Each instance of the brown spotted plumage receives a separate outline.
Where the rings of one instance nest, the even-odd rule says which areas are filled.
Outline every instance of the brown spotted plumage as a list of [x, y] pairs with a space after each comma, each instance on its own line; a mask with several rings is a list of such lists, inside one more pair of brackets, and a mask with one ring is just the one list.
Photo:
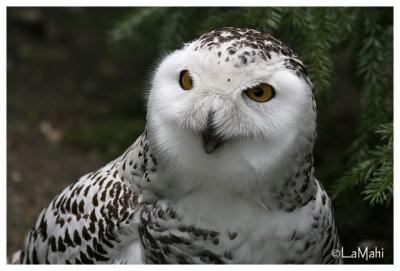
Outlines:
[[[206, 263], [340, 263], [341, 259], [332, 257], [332, 250], [341, 247], [334, 220], [332, 203], [320, 182], [315, 178], [313, 152], [316, 135], [316, 106], [313, 87], [304, 65], [290, 48], [270, 35], [255, 30], [227, 27], [208, 32], [167, 56], [156, 70], [148, 98], [146, 130], [121, 156], [103, 167], [80, 178], [56, 196], [42, 212], [26, 238], [25, 245], [13, 258], [13, 262], [30, 263], [94, 264], [99, 263], [168, 263], [181, 264]], [[180, 81], [182, 71], [189, 77], [187, 88]], [[263, 96], [265, 88], [270, 90], [269, 99], [256, 99]], [[255, 97], [247, 95], [252, 89]]]
[[[141, 207], [138, 203], [138, 194], [132, 190], [132, 184], [127, 181], [122, 181], [120, 174], [121, 165], [126, 164], [126, 156], [140, 146], [137, 142], [129, 148], [124, 157], [119, 158], [102, 168], [83, 176], [76, 182], [72, 184], [57, 196], [53, 200], [40, 214], [38, 220], [29, 233], [25, 243], [25, 247], [20, 254], [20, 263], [93, 263], [99, 262], [110, 263], [117, 259], [118, 252], [138, 238], [132, 232], [137, 227], [136, 216], [140, 211]], [[142, 141], [145, 136], [140, 136], [138, 142]], [[142, 163], [139, 158], [138, 163]]]

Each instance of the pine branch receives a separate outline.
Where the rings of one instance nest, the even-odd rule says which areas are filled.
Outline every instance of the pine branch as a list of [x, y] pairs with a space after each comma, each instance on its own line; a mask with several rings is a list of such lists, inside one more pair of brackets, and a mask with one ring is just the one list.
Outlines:
[[332, 190], [334, 191], [333, 197], [335, 198], [340, 194], [345, 191], [359, 185], [363, 185], [365, 188], [362, 193], [364, 196], [364, 200], [369, 201], [371, 205], [380, 204], [388, 204], [392, 201], [393, 187], [393, 124], [392, 122], [379, 126], [375, 133], [380, 137], [380, 143], [374, 149], [367, 152], [364, 159], [360, 161], [346, 173], [343, 177], [338, 180]]

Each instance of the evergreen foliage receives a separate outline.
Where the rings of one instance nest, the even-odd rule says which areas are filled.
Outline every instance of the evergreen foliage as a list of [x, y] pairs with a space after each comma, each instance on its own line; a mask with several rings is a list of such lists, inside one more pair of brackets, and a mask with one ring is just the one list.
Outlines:
[[121, 41], [130, 40], [141, 43], [155, 43], [159, 51], [169, 51], [207, 31], [225, 26], [247, 27], [270, 33], [286, 43], [297, 52], [306, 65], [311, 78], [315, 86], [319, 105], [330, 101], [333, 95], [332, 82], [335, 63], [335, 53], [347, 49], [346, 55], [350, 56], [361, 97], [361, 116], [358, 123], [357, 135], [347, 154], [347, 169], [334, 183], [330, 190], [335, 197], [339, 196], [347, 189], [353, 187], [361, 187], [363, 198], [371, 204], [391, 205], [393, 189], [393, 10], [389, 8], [362, 8], [354, 7], [328, 8], [312, 8], [308, 7], [288, 8], [281, 7], [207, 8], [179, 8], [147, 7], [132, 10], [132, 14], [122, 21], [112, 33], [113, 40]]

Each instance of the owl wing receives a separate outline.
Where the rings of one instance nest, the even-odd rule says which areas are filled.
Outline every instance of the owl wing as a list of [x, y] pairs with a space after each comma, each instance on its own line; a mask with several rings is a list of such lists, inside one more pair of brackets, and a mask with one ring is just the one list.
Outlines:
[[155, 167], [149, 162], [144, 163], [148, 152], [144, 150], [148, 143], [145, 131], [128, 149], [123, 155], [105, 166], [82, 177], [66, 188], [52, 200], [48, 206], [42, 210], [36, 222], [26, 238], [24, 247], [19, 254], [19, 263], [53, 263], [80, 264], [123, 262], [132, 261], [133, 249], [140, 249], [137, 230], [138, 218], [143, 205], [138, 203], [138, 193], [133, 189], [132, 178], [126, 179], [126, 171], [140, 179], [148, 167]]
[[318, 245], [318, 250], [321, 256], [321, 263], [325, 264], [342, 263], [341, 257], [333, 257], [332, 251], [336, 250], [340, 250], [341, 246], [339, 237], [336, 226], [334, 222], [334, 212], [331, 199], [329, 197], [325, 189], [320, 181], [316, 180], [317, 186], [318, 187], [316, 195], [316, 208], [313, 215], [314, 221], [313, 227], [321, 233], [321, 239]]

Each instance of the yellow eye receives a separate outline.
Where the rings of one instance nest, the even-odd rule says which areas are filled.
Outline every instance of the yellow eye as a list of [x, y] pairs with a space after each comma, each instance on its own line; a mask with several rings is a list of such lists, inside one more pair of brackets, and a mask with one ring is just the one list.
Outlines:
[[275, 91], [273, 87], [267, 84], [260, 84], [260, 85], [250, 88], [245, 91], [246, 95], [251, 99], [257, 102], [266, 102], [273, 98], [275, 95]]
[[188, 70], [182, 70], [180, 73], [179, 79], [179, 83], [182, 89], [186, 90], [190, 90], [193, 86], [193, 82]]

